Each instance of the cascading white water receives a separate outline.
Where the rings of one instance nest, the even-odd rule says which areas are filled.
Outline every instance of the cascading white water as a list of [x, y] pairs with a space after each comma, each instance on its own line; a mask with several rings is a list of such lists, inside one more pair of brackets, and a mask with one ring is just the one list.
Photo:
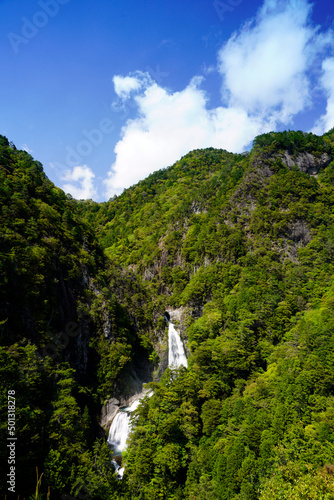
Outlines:
[[121, 480], [123, 478], [124, 472], [124, 467], [122, 467], [114, 460], [112, 460], [112, 464], [113, 464], [117, 479]]
[[[121, 454], [125, 449], [127, 440], [131, 426], [130, 418], [131, 416], [130, 408], [133, 410], [138, 406], [140, 400], [136, 400], [131, 406], [122, 410], [117, 413], [112, 422], [109, 432], [108, 441], [107, 439], [108, 444], [112, 446], [114, 452]], [[120, 481], [123, 477], [124, 471], [124, 467], [122, 467], [114, 460], [112, 460], [115, 469], [116, 477]]]
[[[121, 452], [125, 450], [126, 446], [127, 439], [131, 428], [131, 421], [130, 421], [132, 412], [138, 407], [142, 398], [139, 398], [132, 403], [129, 407], [124, 408], [116, 414], [113, 420], [109, 431], [108, 442], [113, 448], [117, 452]], [[152, 390], [146, 395], [151, 396]]]
[[[130, 406], [119, 411], [114, 418], [111, 425], [109, 433], [108, 442], [113, 448], [115, 451], [120, 453], [125, 450], [128, 436], [131, 429], [131, 414], [139, 405], [142, 398], [137, 398]], [[174, 326], [166, 316], [166, 319], [169, 323], [168, 338], [168, 366], [171, 367], [187, 366], [187, 360], [184, 348], [180, 337]], [[122, 468], [114, 461], [115, 470], [119, 479], [123, 478], [124, 468]], [[149, 397], [153, 394], [153, 391], [150, 391], [145, 395]]]
[[114, 418], [111, 425], [109, 432], [108, 443], [113, 447], [115, 451], [120, 452], [124, 450], [126, 446], [126, 443], [129, 432], [130, 424], [130, 414], [126, 411], [119, 411]]
[[168, 366], [176, 367], [183, 366], [187, 367], [187, 360], [184, 348], [180, 337], [178, 333], [175, 329], [173, 324], [169, 321], [168, 342]]

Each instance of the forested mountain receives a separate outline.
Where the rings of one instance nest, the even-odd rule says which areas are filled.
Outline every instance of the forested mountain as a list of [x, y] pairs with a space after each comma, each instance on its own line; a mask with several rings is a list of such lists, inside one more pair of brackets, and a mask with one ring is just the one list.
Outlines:
[[[46, 178], [40, 164], [2, 137], [0, 146], [1, 200], [0, 262], [2, 429], [2, 461], [6, 478], [7, 390], [15, 390], [17, 440], [17, 493], [27, 498], [34, 491], [35, 467], [42, 473], [41, 493], [50, 488], [50, 500], [66, 495], [96, 499], [173, 500], [334, 499], [334, 208], [334, 129], [321, 137], [301, 132], [271, 133], [256, 137], [251, 152], [238, 155], [215, 149], [195, 150], [170, 167], [155, 173], [105, 204], [72, 200]], [[155, 391], [135, 410], [135, 423], [123, 461], [126, 466], [123, 481], [116, 480], [106, 439], [99, 425], [102, 403], [127, 391], [134, 371]], [[164, 310], [176, 313], [188, 356], [188, 368], [165, 369], [167, 333]]]
[[146, 337], [152, 320], [146, 305], [147, 297], [133, 274], [109, 264], [93, 232], [79, 215], [76, 202], [51, 183], [46, 177], [40, 164], [24, 151], [19, 151], [2, 136], [0, 148], [0, 236], [1, 422], [1, 457], [0, 492], [11, 497], [7, 482], [9, 469], [7, 441], [8, 433], [7, 424], [8, 400], [12, 409], [12, 399], [7, 400], [7, 395], [15, 395], [16, 419], [16, 493], [15, 498], [29, 498], [36, 486], [36, 466], [42, 477], [42, 491], [50, 484], [52, 499], [59, 498], [62, 493], [73, 494], [89, 481], [91, 492], [99, 491], [100, 498], [107, 498], [114, 490], [115, 481], [104, 434], [99, 425], [101, 405], [106, 398], [127, 390], [127, 375], [138, 361], [147, 368], [144, 378], [150, 374], [149, 356], [153, 349]]

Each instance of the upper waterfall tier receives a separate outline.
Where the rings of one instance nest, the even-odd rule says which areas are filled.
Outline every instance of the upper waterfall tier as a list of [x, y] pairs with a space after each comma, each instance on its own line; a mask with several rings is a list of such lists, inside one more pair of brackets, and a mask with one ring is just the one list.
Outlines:
[[173, 324], [169, 321], [168, 344], [168, 366], [176, 367], [183, 366], [187, 367], [187, 360], [183, 344], [180, 337], [178, 333], [175, 329]]

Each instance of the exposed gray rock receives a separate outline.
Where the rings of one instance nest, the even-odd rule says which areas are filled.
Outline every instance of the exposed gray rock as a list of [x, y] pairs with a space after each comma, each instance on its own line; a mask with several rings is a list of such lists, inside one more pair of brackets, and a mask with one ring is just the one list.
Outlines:
[[326, 153], [324, 153], [318, 157], [307, 152], [301, 153], [295, 156], [291, 156], [288, 152], [285, 152], [283, 156], [281, 156], [283, 162], [290, 170], [293, 166], [297, 165], [300, 171], [305, 172], [311, 175], [317, 175], [319, 171], [327, 166], [331, 161], [331, 157]]
[[143, 398], [149, 391], [149, 390], [142, 387], [141, 391], [127, 398], [121, 396], [120, 399], [115, 398], [111, 398], [103, 405], [101, 413], [101, 418], [100, 425], [108, 432], [111, 424], [113, 420], [120, 408], [128, 407], [132, 405], [136, 401]]
[[142, 373], [138, 374], [134, 367], [132, 366], [127, 373], [125, 373], [123, 378], [116, 384], [113, 395], [102, 407], [100, 425], [108, 432], [111, 422], [120, 408], [131, 406], [133, 402], [145, 396], [148, 390], [144, 388], [144, 384], [152, 380], [152, 377], [144, 368]]
[[181, 307], [180, 308], [172, 310], [171, 309], [167, 309], [167, 313], [168, 312], [170, 316], [170, 320], [173, 324], [176, 322], [180, 324], [181, 325], [184, 313], [185, 313], [185, 308]]
[[310, 231], [305, 221], [295, 221], [292, 225], [289, 232], [289, 238], [300, 246], [306, 246], [311, 240], [311, 236]]
[[101, 426], [104, 428], [108, 427], [111, 423], [117, 412], [119, 408], [119, 404], [120, 404], [119, 400], [115, 398], [111, 398], [106, 402], [102, 408], [101, 419]]

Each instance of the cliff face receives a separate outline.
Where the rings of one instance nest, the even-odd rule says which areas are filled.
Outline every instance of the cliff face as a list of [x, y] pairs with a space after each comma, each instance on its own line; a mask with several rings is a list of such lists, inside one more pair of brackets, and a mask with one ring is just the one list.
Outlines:
[[323, 153], [317, 156], [313, 154], [306, 152], [291, 156], [288, 152], [285, 152], [282, 158], [283, 163], [290, 169], [296, 165], [300, 171], [304, 172], [310, 175], [316, 175], [322, 170], [327, 167], [332, 160], [332, 157], [327, 153]]

